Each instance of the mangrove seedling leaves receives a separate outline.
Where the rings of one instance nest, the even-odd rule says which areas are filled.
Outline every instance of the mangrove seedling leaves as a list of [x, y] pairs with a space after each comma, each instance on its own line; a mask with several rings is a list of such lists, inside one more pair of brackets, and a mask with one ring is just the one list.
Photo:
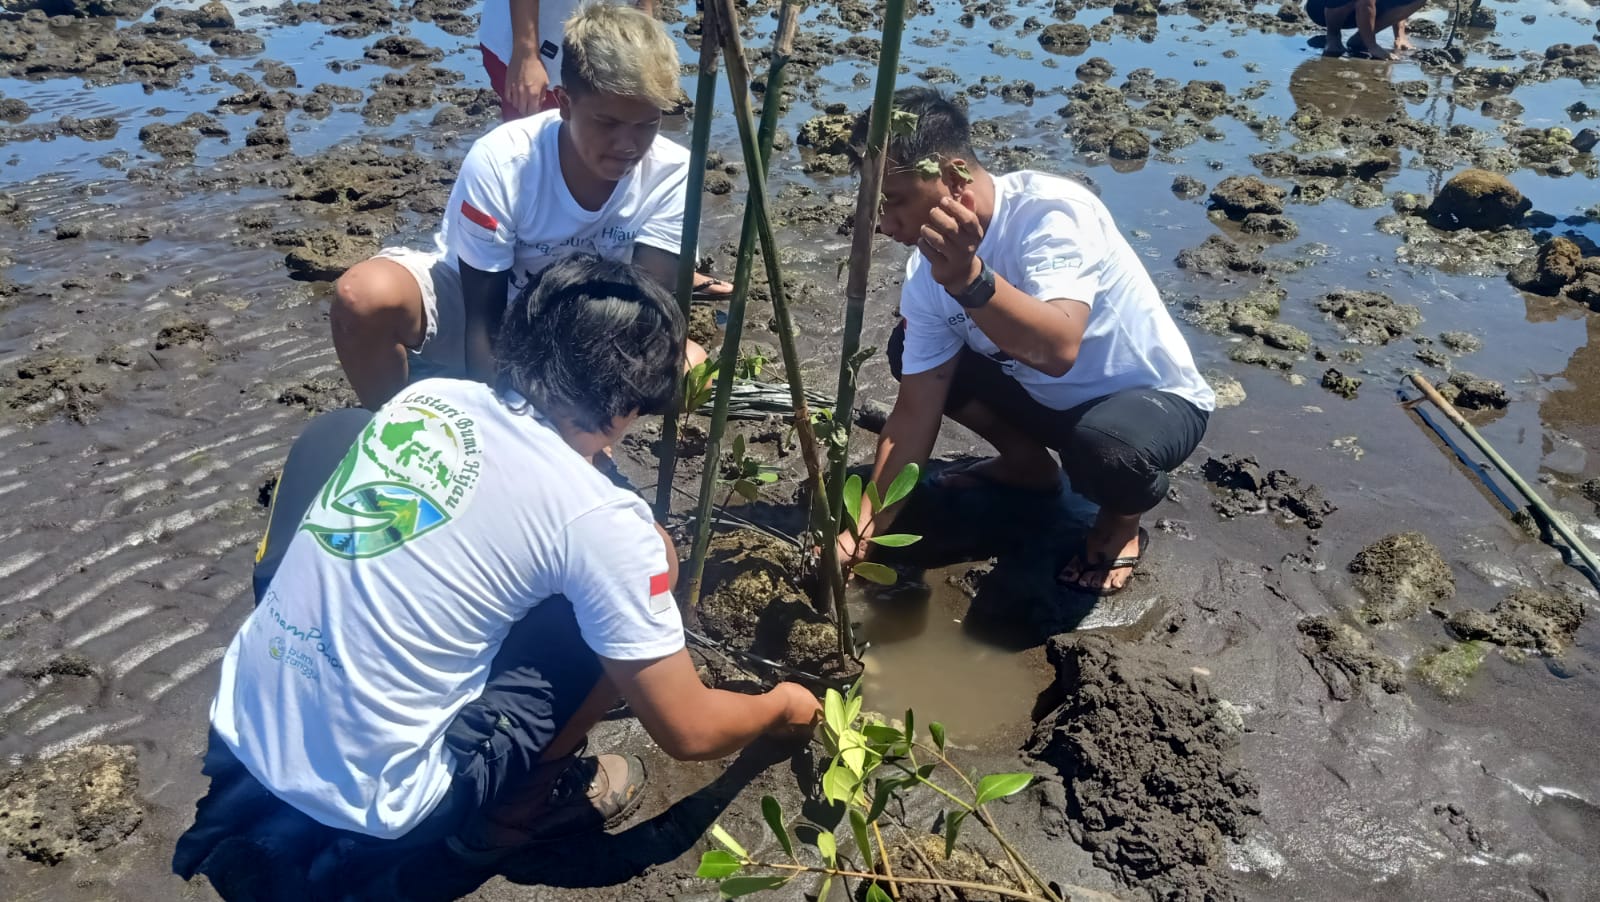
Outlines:
[[865, 898], [866, 902], [895, 902], [888, 893], [881, 889], [877, 883], [872, 883], [869, 887]]
[[979, 781], [976, 804], [981, 805], [989, 801], [1013, 795], [1027, 788], [1033, 782], [1034, 776], [1029, 773], [1011, 773], [985, 776]]
[[855, 530], [859, 532], [860, 512], [860, 507], [863, 489], [863, 483], [861, 477], [855, 473], [847, 478], [843, 492], [843, 499], [846, 511]]
[[738, 479], [733, 486], [733, 490], [739, 495], [747, 501], [756, 501], [759, 496], [759, 487], [757, 483], [749, 479]]
[[819, 832], [816, 838], [816, 844], [819, 852], [825, 864], [830, 867], [836, 867], [837, 857], [836, 839], [831, 833]]
[[952, 169], [964, 185], [972, 183], [974, 179], [965, 161], [957, 160], [952, 163]]
[[819, 885], [816, 895], [816, 902], [827, 902], [832, 886], [833, 875], [829, 874], [824, 876]]
[[891, 483], [884, 497], [885, 504], [891, 506], [908, 496], [916, 485], [920, 477], [920, 467], [914, 463], [906, 465]]
[[725, 880], [718, 886], [723, 899], [730, 899], [783, 886], [789, 879], [783, 876], [771, 875], [769, 876], [747, 876], [733, 877]]
[[761, 805], [764, 818], [781, 846], [791, 859], [795, 859], [792, 841], [788, 830], [784, 822], [781, 806], [777, 799], [770, 795], [764, 795], [761, 800]]
[[847, 729], [849, 725], [845, 715], [845, 699], [837, 690], [830, 688], [825, 691], [824, 704], [824, 719], [826, 724], [836, 736], [841, 736]]
[[902, 136], [914, 134], [919, 120], [919, 116], [909, 111], [901, 110], [892, 110], [889, 125], [890, 134], [894, 136]]
[[891, 534], [887, 535], [869, 537], [869, 543], [886, 547], [906, 547], [919, 541], [923, 536], [907, 534]]
[[849, 811], [849, 816], [852, 833], [861, 856], [861, 866], [863, 870], [872, 870], [874, 859], [867, 832], [867, 821], [865, 815], [861, 810], [852, 807]]
[[933, 722], [929, 724], [929, 732], [934, 742], [935, 746], [940, 752], [944, 752], [946, 741], [946, 732], [942, 723], [938, 722]]
[[854, 800], [859, 783], [856, 777], [836, 758], [834, 764], [823, 774], [822, 787], [824, 798], [833, 803], [848, 804]]
[[964, 809], [950, 813], [945, 820], [945, 856], [947, 860], [953, 851], [961, 827], [969, 812]]
[[741, 861], [729, 852], [719, 849], [703, 853], [699, 866], [696, 872], [697, 877], [714, 880], [721, 880], [737, 873], [742, 867]]
[[714, 823], [710, 829], [712, 837], [736, 856], [742, 861], [750, 860], [749, 854], [720, 824]]
[[872, 562], [860, 562], [852, 566], [852, 574], [877, 584], [886, 586], [893, 585], [897, 580], [897, 573], [891, 568], [883, 564]]
[[865, 488], [865, 496], [872, 506], [872, 511], [874, 515], [878, 512], [882, 511], [885, 506], [882, 500], [878, 486], [875, 482], [868, 482]]
[[914, 171], [924, 180], [931, 180], [939, 178], [941, 174], [941, 166], [937, 159], [931, 157], [927, 157], [918, 161], [914, 166]]

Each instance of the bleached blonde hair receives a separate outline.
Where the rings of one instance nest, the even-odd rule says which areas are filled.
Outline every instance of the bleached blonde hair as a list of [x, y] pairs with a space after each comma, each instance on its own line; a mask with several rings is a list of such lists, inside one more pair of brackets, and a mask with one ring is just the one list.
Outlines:
[[676, 107], [681, 95], [679, 59], [675, 43], [662, 25], [649, 15], [633, 7], [606, 2], [591, 2], [583, 5], [565, 24], [561, 70], [562, 85], [569, 92], [606, 93], [648, 99], [664, 110]]

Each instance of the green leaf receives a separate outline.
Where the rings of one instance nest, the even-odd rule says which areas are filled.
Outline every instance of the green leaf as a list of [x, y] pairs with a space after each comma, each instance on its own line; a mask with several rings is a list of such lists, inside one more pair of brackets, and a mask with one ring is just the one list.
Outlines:
[[933, 722], [929, 724], [929, 731], [936, 747], [939, 751], [943, 752], [945, 748], [946, 738], [946, 732], [942, 723], [938, 722]]
[[745, 442], [745, 438], [743, 434], [736, 434], [732, 446], [732, 455], [736, 462], [742, 461], [745, 456], [746, 447]]
[[899, 579], [896, 571], [885, 565], [873, 562], [860, 562], [852, 566], [852, 574], [877, 584], [887, 586], [892, 585]]
[[822, 780], [822, 787], [824, 798], [833, 803], [848, 804], [854, 801], [859, 783], [858, 779], [836, 757], [834, 765], [826, 771]]
[[836, 867], [837, 857], [836, 841], [834, 836], [827, 832], [818, 832], [816, 839], [816, 844], [823, 861], [830, 867]]
[[882, 501], [877, 484], [874, 482], [868, 482], [865, 488], [865, 496], [872, 506], [872, 510], [875, 514], [882, 511], [885, 506]]
[[789, 881], [787, 877], [772, 875], [774, 876], [749, 876], [733, 877], [723, 881], [719, 887], [723, 899], [730, 899], [783, 886]]
[[912, 709], [907, 709], [904, 718], [904, 735], [907, 740], [914, 740], [916, 735], [915, 728], [914, 713]]
[[734, 483], [733, 490], [747, 501], [756, 501], [759, 496], [759, 486], [754, 482], [748, 479], [741, 478]]
[[718, 849], [704, 852], [695, 875], [700, 878], [715, 880], [721, 880], [737, 873], [743, 866], [741, 861], [729, 852]]
[[891, 534], [887, 535], [869, 537], [868, 543], [888, 547], [904, 547], [914, 544], [920, 540], [923, 536], [907, 534]]
[[920, 468], [915, 462], [904, 467], [891, 483], [884, 498], [885, 504], [891, 506], [908, 496], [916, 486], [920, 477]]
[[919, 115], [905, 110], [891, 110], [889, 126], [890, 135], [901, 136], [914, 134], [919, 120]]
[[825, 875], [821, 881], [817, 893], [816, 902], [827, 902], [832, 887], [833, 875]]
[[921, 159], [914, 165], [913, 169], [924, 180], [932, 180], [941, 177], [941, 167], [939, 161], [931, 157]]
[[852, 474], [847, 478], [843, 492], [843, 500], [846, 512], [859, 532], [860, 523], [860, 509], [862, 493], [862, 481], [860, 475]]
[[865, 764], [868, 750], [865, 737], [859, 732], [850, 730], [840, 736], [838, 760], [842, 761], [847, 769], [859, 780], [865, 776]]
[[1034, 775], [1030, 773], [1011, 773], [985, 776], [979, 781], [976, 804], [981, 805], [989, 801], [1016, 794], [1027, 788], [1033, 781]]
[[873, 867], [874, 858], [867, 831], [867, 821], [863, 812], [853, 807], [848, 810], [852, 833], [862, 858], [862, 869], [870, 871]]
[[748, 852], [723, 828], [718, 823], [714, 823], [709, 830], [712, 837], [736, 856], [742, 861], [751, 860]]
[[875, 787], [872, 804], [867, 814], [867, 820], [876, 821], [886, 807], [893, 794], [904, 785], [901, 779], [890, 778], [877, 780]]
[[825, 691], [824, 704], [824, 719], [827, 725], [836, 736], [842, 736], [848, 728], [848, 721], [845, 716], [845, 699], [837, 690], [830, 688]]
[[865, 898], [865, 902], [895, 902], [876, 882], [869, 885]]
[[862, 726], [861, 732], [873, 746], [880, 747], [887, 749], [902, 740], [903, 734], [898, 730], [885, 724], [873, 723]]
[[957, 160], [952, 163], [952, 169], [961, 180], [963, 184], [969, 184], [973, 182], [974, 178], [965, 161]]
[[846, 715], [846, 722], [853, 724], [860, 714], [863, 704], [863, 700], [856, 688], [852, 688], [851, 692], [847, 695], [845, 715]]
[[945, 820], [945, 858], [949, 858], [954, 848], [962, 824], [969, 813], [966, 809], [950, 813]]
[[779, 477], [779, 473], [773, 468], [763, 467], [761, 471], [755, 474], [753, 478], [758, 482], [764, 484], [769, 484], [777, 481]]
[[770, 795], [762, 796], [761, 803], [763, 815], [768, 825], [776, 837], [780, 845], [792, 860], [795, 856], [789, 832], [784, 822], [781, 806], [777, 799]]

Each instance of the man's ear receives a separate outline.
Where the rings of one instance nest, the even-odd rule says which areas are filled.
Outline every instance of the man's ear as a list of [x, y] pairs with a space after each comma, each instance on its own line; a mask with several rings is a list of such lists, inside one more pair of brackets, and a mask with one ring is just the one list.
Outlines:
[[969, 209], [975, 209], [976, 200], [970, 189], [973, 181], [970, 170], [971, 164], [962, 158], [954, 157], [943, 161], [941, 167], [941, 179], [952, 196], [961, 204]]
[[564, 121], [570, 121], [571, 117], [572, 100], [571, 95], [567, 92], [563, 86], [557, 85], [552, 90], [557, 100], [560, 118]]

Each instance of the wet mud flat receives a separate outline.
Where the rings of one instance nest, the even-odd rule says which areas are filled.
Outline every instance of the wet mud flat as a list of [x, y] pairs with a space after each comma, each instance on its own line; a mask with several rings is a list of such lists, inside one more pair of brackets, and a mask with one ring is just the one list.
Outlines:
[[[1590, 899], [1600, 895], [1600, 722], [1593, 589], [1524, 530], [1394, 400], [1399, 374], [1419, 368], [1447, 388], [1494, 444], [1600, 545], [1600, 316], [1597, 306], [1596, 9], [1587, 3], [1485, 3], [1445, 54], [1452, 5], [1430, 5], [1412, 25], [1417, 51], [1397, 65], [1322, 58], [1296, 6], [1187, 3], [936, 2], [909, 23], [902, 83], [929, 83], [968, 98], [981, 157], [997, 169], [1031, 166], [1080, 176], [1099, 191], [1157, 281], [1226, 406], [1152, 518], [1153, 552], [1125, 595], [1096, 603], [1056, 590], [1052, 578], [1088, 514], [1069, 497], [1023, 512], [999, 498], [922, 496], [933, 524], [967, 524], [900, 565], [909, 590], [856, 604], [881, 668], [867, 676], [888, 709], [911, 703], [924, 721], [948, 716], [965, 766], [1039, 773], [1037, 786], [994, 809], [1010, 836], [1053, 879], [1130, 898]], [[205, 787], [198, 770], [216, 661], [248, 607], [249, 568], [269, 486], [294, 435], [313, 412], [352, 403], [327, 339], [328, 279], [384, 244], [426, 242], [465, 150], [495, 114], [475, 53], [472, 4], [342, 2], [317, 4], [12, 3], [0, 26], [0, 501], [0, 838], [0, 886], [18, 899], [213, 898], [165, 873], [171, 846]], [[552, 848], [486, 875], [420, 855], [404, 883], [416, 898], [713, 898], [692, 873], [711, 821], [756, 842], [761, 794], [822, 821], [803, 795], [823, 766], [817, 750], [757, 748], [728, 763], [672, 764], [625, 717], [597, 731], [596, 747], [645, 749], [654, 781], [645, 811], [614, 835]], [[774, 177], [811, 387], [828, 389], [853, 185], [838, 153], [839, 112], [865, 104], [879, 10], [851, 1], [807, 13]], [[831, 677], [831, 625], [808, 609], [799, 556], [728, 528], [701, 626], [718, 640]], [[781, 423], [741, 423], [753, 452], [784, 467], [784, 479], [732, 512], [770, 532], [797, 532], [798, 463]], [[743, 177], [730, 120], [718, 116], [703, 254], [729, 273]], [[865, 340], [881, 344], [892, 322], [900, 250], [882, 244]], [[896, 687], [982, 664], [974, 697], [912, 698]], [[655, 437], [648, 423], [619, 450], [619, 466], [638, 486], [653, 483]], [[707, 677], [730, 687], [772, 677], [706, 657]], [[939, 811], [920, 800], [901, 816], [911, 841], [937, 826]], [[759, 285], [746, 341], [773, 348]], [[753, 3], [749, 47], [765, 44], [772, 3]], [[863, 370], [869, 396], [893, 397], [880, 357]], [[963, 873], [986, 874], [995, 851], [978, 843], [961, 858]], [[671, 28], [695, 45], [693, 9], [667, 7]], [[705, 457], [688, 454], [678, 482], [692, 495]], [[940, 455], [985, 453], [952, 428]], [[714, 342], [720, 311], [699, 307], [696, 321]]]

